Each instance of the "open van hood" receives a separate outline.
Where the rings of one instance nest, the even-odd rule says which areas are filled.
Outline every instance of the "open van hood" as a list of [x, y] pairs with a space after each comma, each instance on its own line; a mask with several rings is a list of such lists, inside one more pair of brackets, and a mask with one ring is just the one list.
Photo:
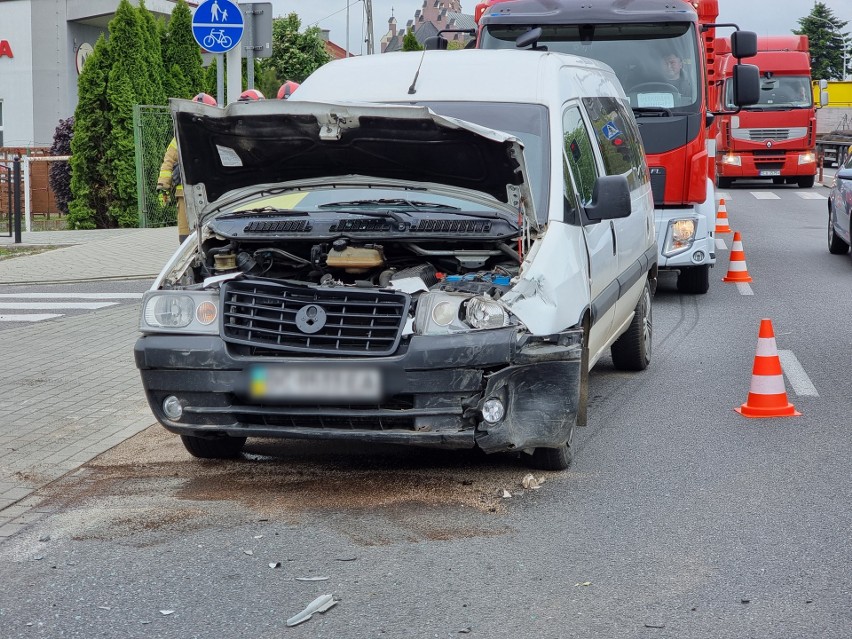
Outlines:
[[298, 188], [306, 182], [332, 184], [338, 176], [345, 183], [354, 177], [375, 179], [377, 183], [389, 181], [430, 184], [467, 190], [481, 199], [483, 194], [494, 200], [494, 206], [516, 215], [520, 206], [534, 228], [537, 224], [520, 139], [456, 119], [440, 116], [425, 107], [369, 104], [341, 104], [289, 101], [236, 102], [222, 109], [191, 101], [172, 99], [170, 104], [175, 124], [188, 207], [200, 217], [209, 205], [238, 189], [260, 185]]

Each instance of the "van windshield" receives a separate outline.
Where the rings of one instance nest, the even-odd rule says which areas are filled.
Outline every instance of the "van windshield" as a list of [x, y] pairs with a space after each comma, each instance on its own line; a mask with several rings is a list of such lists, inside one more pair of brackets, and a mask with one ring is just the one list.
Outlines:
[[[538, 43], [549, 51], [577, 55], [602, 61], [612, 68], [625, 90], [632, 108], [639, 114], [643, 112], [662, 114], [669, 112], [690, 113], [699, 111], [702, 84], [701, 59], [698, 54], [696, 37], [692, 23], [686, 22], [653, 24], [627, 23], [575, 25], [541, 25], [543, 34]], [[486, 49], [515, 49], [515, 38], [529, 30], [529, 25], [488, 25], [481, 37], [480, 47]]]
[[440, 115], [461, 119], [478, 125], [510, 134], [520, 139], [524, 146], [524, 156], [531, 182], [530, 186], [533, 196], [537, 219], [541, 222], [546, 222], [548, 215], [548, 177], [550, 172], [548, 110], [542, 105], [512, 103], [459, 102], [420, 102], [419, 105], [428, 107]]

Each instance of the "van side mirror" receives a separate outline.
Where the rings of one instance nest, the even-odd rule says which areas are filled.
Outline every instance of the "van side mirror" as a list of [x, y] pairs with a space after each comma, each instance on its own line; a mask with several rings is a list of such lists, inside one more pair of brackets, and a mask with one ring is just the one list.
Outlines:
[[594, 182], [591, 203], [585, 207], [586, 217], [593, 223], [608, 219], [614, 219], [628, 217], [631, 213], [631, 203], [629, 186], [626, 176], [622, 175], [600, 176]]
[[426, 50], [446, 50], [448, 47], [448, 40], [441, 36], [431, 36], [426, 39], [424, 45]]
[[759, 103], [760, 99], [760, 79], [759, 70], [756, 65], [744, 64], [736, 64], [733, 69], [733, 103], [738, 107]]
[[757, 33], [750, 31], [746, 31], [736, 30], [731, 35], [731, 51], [733, 56], [738, 59], [752, 57], [757, 54]]

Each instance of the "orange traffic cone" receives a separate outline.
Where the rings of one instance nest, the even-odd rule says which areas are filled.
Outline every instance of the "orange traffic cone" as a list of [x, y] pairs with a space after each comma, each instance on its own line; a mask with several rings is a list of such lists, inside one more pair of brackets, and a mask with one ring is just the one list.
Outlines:
[[772, 417], [795, 416], [801, 415], [787, 399], [781, 363], [778, 355], [771, 320], [762, 318], [759, 332], [758, 341], [753, 367], [750, 389], [746, 403], [742, 404], [736, 411], [747, 417]]
[[748, 273], [741, 238], [740, 232], [734, 232], [733, 244], [730, 255], [729, 269], [727, 275], [723, 278], [722, 282], [751, 282], [752, 279]]
[[715, 233], [718, 234], [728, 234], [732, 232], [732, 230], [729, 226], [725, 200], [724, 198], [720, 198], [719, 206], [717, 211]]

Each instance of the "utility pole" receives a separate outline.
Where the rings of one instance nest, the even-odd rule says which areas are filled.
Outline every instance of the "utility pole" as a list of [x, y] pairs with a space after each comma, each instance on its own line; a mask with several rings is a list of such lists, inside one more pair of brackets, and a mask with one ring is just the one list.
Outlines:
[[367, 50], [367, 54], [370, 55], [374, 53], [374, 32], [373, 23], [372, 0], [364, 0], [364, 9], [366, 16], [366, 27], [367, 33], [366, 38]]

